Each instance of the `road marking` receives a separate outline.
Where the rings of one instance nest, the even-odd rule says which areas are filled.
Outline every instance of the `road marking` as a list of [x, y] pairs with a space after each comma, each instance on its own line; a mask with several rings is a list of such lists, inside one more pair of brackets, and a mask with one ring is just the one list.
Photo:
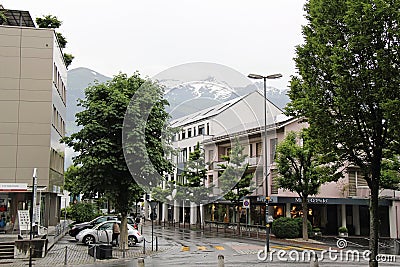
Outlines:
[[303, 248], [310, 250], [314, 250], [321, 251], [325, 250], [325, 249], [313, 247], [303, 246], [300, 247]]
[[224, 247], [220, 246], [215, 246], [214, 245], [215, 249], [220, 250], [225, 250]]
[[289, 248], [288, 247], [280, 246], [271, 246], [271, 248], [280, 249], [285, 250], [289, 250]]
[[183, 246], [182, 249], [182, 251], [189, 251], [190, 249], [191, 248], [187, 246]]
[[312, 247], [304, 246], [271, 246], [271, 248], [279, 249], [284, 250], [310, 250], [323, 251], [324, 249]]
[[202, 251], [206, 250], [206, 247], [204, 246], [198, 246], [198, 250], [202, 250]]

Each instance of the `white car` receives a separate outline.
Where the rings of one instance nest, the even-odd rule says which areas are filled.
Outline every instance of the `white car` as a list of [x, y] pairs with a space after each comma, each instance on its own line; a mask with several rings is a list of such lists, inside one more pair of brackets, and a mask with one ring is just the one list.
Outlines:
[[[112, 233], [113, 225], [115, 221], [113, 220], [111, 221], [107, 221], [100, 223], [94, 227], [90, 229], [85, 229], [78, 233], [75, 238], [78, 242], [82, 242], [84, 244], [89, 245], [95, 243], [112, 243]], [[133, 246], [137, 243], [143, 242], [144, 238], [138, 231], [131, 226], [132, 225], [127, 224], [128, 230], [128, 246]], [[121, 221], [116, 221], [120, 225]]]

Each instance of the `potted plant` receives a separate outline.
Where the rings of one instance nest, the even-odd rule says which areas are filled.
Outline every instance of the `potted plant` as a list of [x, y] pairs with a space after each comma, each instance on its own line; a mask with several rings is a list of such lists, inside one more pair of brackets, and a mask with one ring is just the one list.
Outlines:
[[321, 232], [320, 228], [316, 227], [317, 228], [313, 228], [312, 232], [313, 236], [322, 236], [322, 232]]
[[348, 231], [347, 227], [343, 226], [338, 229], [339, 235], [341, 237], [348, 237]]

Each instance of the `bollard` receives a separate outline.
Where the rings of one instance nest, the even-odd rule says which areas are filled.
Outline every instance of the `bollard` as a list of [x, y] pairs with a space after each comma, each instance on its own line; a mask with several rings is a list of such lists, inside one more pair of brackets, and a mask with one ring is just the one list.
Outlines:
[[310, 261], [310, 267], [319, 267], [318, 259], [317, 255], [314, 255], [314, 259]]
[[257, 239], [259, 239], [259, 227], [257, 225]]
[[224, 256], [222, 255], [218, 255], [218, 267], [224, 267]]
[[144, 258], [138, 258], [138, 262], [137, 267], [145, 267]]
[[64, 265], [67, 266], [68, 264], [67, 265], [68, 252], [68, 248], [69, 247], [65, 246], [65, 254]]
[[29, 267], [32, 267], [32, 247], [30, 243], [29, 252]]
[[141, 235], [143, 235], [143, 225], [141, 225]]
[[96, 251], [97, 247], [98, 246], [94, 245], [94, 256], [93, 254], [94, 258], [94, 262], [96, 262], [97, 251], [96, 253]]
[[156, 247], [156, 251], [158, 251], [158, 236], [155, 237]]
[[125, 256], [126, 252], [126, 249], [125, 242], [123, 242], [123, 258], [125, 258], [126, 254]]
[[144, 237], [143, 244], [143, 254], [147, 253], [145, 251], [145, 247], [146, 241]]

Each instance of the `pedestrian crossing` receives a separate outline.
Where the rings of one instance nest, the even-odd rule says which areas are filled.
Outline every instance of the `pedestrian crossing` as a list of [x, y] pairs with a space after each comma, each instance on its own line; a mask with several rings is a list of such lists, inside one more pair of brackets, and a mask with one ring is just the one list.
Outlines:
[[221, 251], [225, 250], [224, 246], [216, 245], [217, 246], [213, 246], [209, 245], [211, 246], [182, 246], [181, 250], [182, 252], [195, 251]]

